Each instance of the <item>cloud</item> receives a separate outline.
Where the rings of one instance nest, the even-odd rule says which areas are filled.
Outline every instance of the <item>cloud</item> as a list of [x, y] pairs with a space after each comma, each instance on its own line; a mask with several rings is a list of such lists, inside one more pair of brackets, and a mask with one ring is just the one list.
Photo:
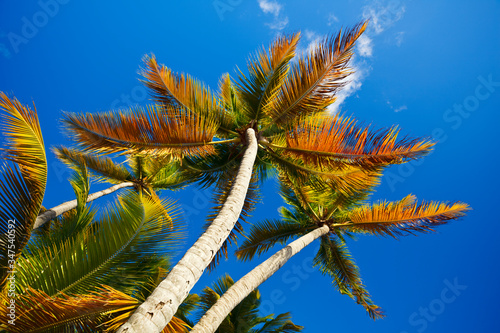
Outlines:
[[377, 1], [374, 3], [363, 8], [363, 13], [362, 15], [364, 20], [370, 19], [369, 28], [375, 35], [378, 35], [398, 21], [402, 18], [406, 10], [403, 1], [395, 0], [397, 1], [392, 1], [388, 4], [384, 4], [385, 1]]
[[278, 16], [282, 8], [282, 5], [277, 2], [273, 1], [263, 0], [258, 0], [259, 5], [263, 12], [267, 14], [270, 13], [274, 15], [274, 16]]
[[409, 108], [405, 105], [403, 105], [396, 108], [397, 107], [394, 107], [390, 101], [387, 101], [387, 103], [391, 109], [395, 112], [400, 112], [404, 110], [406, 110]]
[[356, 43], [357, 51], [358, 49], [358, 54], [363, 57], [371, 57], [373, 52], [373, 46], [372, 39], [367, 36], [368, 35], [362, 34], [359, 38]]
[[398, 47], [401, 46], [401, 45], [403, 41], [405, 32], [401, 31], [401, 32], [396, 33], [395, 40], [396, 40], [396, 44]]
[[335, 13], [329, 13], [327, 24], [329, 26], [333, 25], [334, 23], [339, 22], [339, 19], [333, 14]]
[[331, 113], [335, 114], [341, 111], [341, 107], [347, 98], [353, 95], [361, 89], [363, 81], [370, 71], [370, 67], [363, 61], [359, 62], [354, 56], [351, 61], [350, 66], [354, 73], [349, 76], [345, 79], [346, 84], [336, 95], [336, 101], [328, 108]]
[[289, 21], [288, 17], [281, 14], [283, 7], [284, 6], [276, 1], [264, 0], [258, 0], [259, 8], [266, 14], [273, 14], [274, 18], [273, 22], [265, 24], [271, 29], [281, 31], [288, 25]]

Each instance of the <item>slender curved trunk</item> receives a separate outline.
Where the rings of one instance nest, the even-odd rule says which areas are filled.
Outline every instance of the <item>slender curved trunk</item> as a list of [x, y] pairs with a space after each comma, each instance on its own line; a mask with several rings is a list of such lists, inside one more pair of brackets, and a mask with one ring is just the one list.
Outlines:
[[325, 225], [314, 230], [294, 241], [259, 265], [239, 280], [222, 295], [217, 301], [203, 316], [190, 332], [193, 333], [211, 333], [215, 332], [221, 323], [239, 303], [261, 284], [274, 274], [278, 270], [293, 256], [299, 252], [317, 238], [327, 234], [330, 229]]
[[[33, 229], [39, 228], [44, 224], [54, 218], [68, 211], [77, 207], [77, 200], [75, 199], [61, 204], [46, 211], [38, 216], [33, 226]], [[134, 182], [124, 182], [91, 194], [87, 198], [87, 202], [90, 202], [105, 195], [112, 193], [120, 189], [134, 186]]]
[[173, 268], [167, 276], [139, 308], [134, 313], [125, 324], [120, 327], [117, 333], [156, 333], [161, 332], [171, 319], [179, 306], [187, 296], [192, 288], [198, 280], [236, 224], [242, 209], [252, 174], [253, 165], [257, 154], [258, 146], [254, 129], [248, 128], [246, 134], [248, 145], [244, 154], [239, 170], [227, 199], [219, 213], [204, 233], [186, 253], [180, 261]]

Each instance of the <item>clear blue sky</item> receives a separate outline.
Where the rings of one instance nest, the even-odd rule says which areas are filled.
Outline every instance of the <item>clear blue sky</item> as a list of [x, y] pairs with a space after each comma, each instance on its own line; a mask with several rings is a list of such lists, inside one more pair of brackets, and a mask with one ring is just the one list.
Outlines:
[[[380, 127], [400, 124], [404, 133], [416, 136], [433, 136], [440, 141], [433, 154], [414, 164], [388, 169], [374, 198], [398, 199], [413, 192], [419, 199], [468, 202], [474, 210], [464, 219], [439, 228], [439, 233], [395, 240], [365, 237], [349, 244], [375, 302], [386, 310], [387, 318], [374, 322], [351, 299], [336, 292], [328, 279], [310, 268], [310, 259], [317, 247], [313, 244], [293, 259], [261, 287], [266, 312], [292, 312], [294, 322], [306, 326], [305, 332], [379, 332], [383, 333], [444, 332], [499, 332], [498, 309], [500, 270], [498, 266], [500, 219], [494, 212], [498, 205], [498, 127], [500, 123], [500, 2], [491, 0], [465, 1], [319, 1], [267, 1], [245, 0], [195, 1], [85, 1], [66, 0], [18, 1], [0, 0], [0, 90], [15, 95], [24, 103], [36, 102], [47, 147], [67, 142], [60, 130], [61, 111], [102, 111], [134, 104], [147, 104], [147, 98], [137, 79], [142, 55], [153, 52], [162, 63], [178, 71], [187, 72], [215, 88], [219, 77], [226, 72], [233, 74], [236, 66], [244, 68], [247, 56], [263, 45], [268, 45], [277, 34], [302, 31], [301, 50], [313, 47], [316, 38], [371, 17], [370, 29], [360, 43], [354, 63], [357, 72], [339, 107], [343, 112]], [[191, 189], [172, 195], [184, 206], [189, 224], [189, 244], [198, 236], [208, 207], [207, 194]], [[68, 174], [49, 152], [48, 186], [44, 205], [50, 207], [74, 197], [66, 178]], [[216, 272], [203, 277], [193, 291], [198, 291], [218, 276], [228, 271], [236, 280], [264, 258], [247, 265], [230, 260], [222, 263]], [[272, 181], [263, 188], [264, 201], [255, 212], [253, 220], [277, 216], [277, 208], [282, 205]]]

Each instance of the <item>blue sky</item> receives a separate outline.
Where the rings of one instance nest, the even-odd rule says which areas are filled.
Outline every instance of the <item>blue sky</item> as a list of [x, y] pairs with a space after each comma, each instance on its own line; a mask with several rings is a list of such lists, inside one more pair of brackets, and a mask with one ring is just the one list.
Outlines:
[[[494, 147], [498, 142], [500, 94], [500, 2], [491, 0], [467, 1], [319, 1], [222, 0], [218, 1], [87, 1], [63, 0], [19, 1], [0, 0], [0, 90], [16, 96], [24, 103], [36, 102], [46, 147], [68, 143], [60, 129], [61, 111], [94, 112], [148, 103], [146, 92], [137, 79], [142, 56], [154, 52], [158, 60], [176, 71], [190, 73], [215, 89], [220, 76], [227, 72], [234, 75], [236, 66], [244, 68], [248, 56], [263, 45], [267, 46], [278, 34], [302, 31], [301, 51], [312, 48], [318, 38], [371, 17], [370, 27], [359, 43], [353, 63], [356, 73], [340, 97], [337, 110], [378, 127], [400, 124], [403, 133], [415, 136], [432, 136], [439, 141], [434, 152], [422, 160], [388, 169], [373, 199], [395, 200], [413, 192], [420, 200], [463, 201], [474, 207], [467, 217], [439, 228], [439, 233], [398, 240], [364, 237], [348, 244], [361, 270], [363, 278], [376, 303], [385, 309], [388, 318], [374, 322], [351, 299], [336, 292], [329, 280], [311, 267], [310, 260], [318, 246], [313, 244], [295, 257], [261, 287], [265, 313], [292, 311], [294, 322], [306, 326], [305, 332], [382, 332], [386, 333], [500, 331], [497, 319], [500, 271], [498, 264], [500, 220], [494, 212], [498, 203], [498, 154]], [[210, 194], [191, 188], [184, 192], [165, 193], [182, 203], [189, 225], [189, 245], [196, 239], [204, 222]], [[74, 197], [66, 179], [69, 174], [49, 151], [48, 185], [44, 206], [51, 207]], [[215, 273], [204, 275], [193, 291], [198, 291], [226, 271], [236, 280], [265, 258], [242, 265], [232, 259], [222, 263]], [[276, 183], [270, 182], [263, 187], [263, 201], [254, 213], [252, 221], [277, 216], [277, 208], [283, 204], [277, 195]]]

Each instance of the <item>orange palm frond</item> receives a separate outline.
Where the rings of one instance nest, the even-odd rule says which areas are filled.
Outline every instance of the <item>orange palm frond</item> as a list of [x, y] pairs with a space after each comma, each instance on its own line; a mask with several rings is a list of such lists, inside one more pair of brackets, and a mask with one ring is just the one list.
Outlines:
[[453, 203], [423, 202], [421, 204], [415, 203], [409, 204], [408, 197], [400, 201], [394, 202], [383, 202], [372, 205], [365, 205], [351, 210], [348, 214], [346, 222], [333, 225], [336, 227], [345, 227], [349, 230], [354, 232], [365, 233], [383, 236], [390, 236], [395, 238], [416, 232], [432, 232], [436, 226], [447, 223], [449, 221], [464, 216], [466, 211], [471, 208], [465, 203]]
[[322, 111], [335, 100], [335, 93], [347, 83], [345, 79], [351, 72], [347, 66], [353, 54], [353, 48], [356, 41], [366, 28], [367, 22], [357, 25], [344, 33], [340, 32], [336, 35], [326, 39], [322, 42], [305, 58], [300, 59], [292, 69], [288, 79], [281, 88], [280, 93], [276, 96], [277, 100], [272, 107], [266, 109], [269, 120], [267, 126], [277, 123], [283, 125], [298, 116]]
[[301, 34], [295, 34], [288, 37], [284, 36], [277, 38], [267, 51], [264, 49], [256, 54], [255, 57], [248, 62], [248, 76], [245, 76], [241, 71], [239, 77], [240, 81], [238, 85], [239, 95], [244, 102], [245, 108], [245, 112], [249, 119], [258, 120], [261, 113], [265, 114], [274, 107], [274, 102], [284, 82], [289, 70], [289, 62], [295, 55], [295, 50]]
[[[286, 134], [285, 145], [278, 147], [284, 150], [286, 154], [302, 158], [308, 163], [318, 165], [325, 164], [336, 165], [347, 164], [360, 166], [365, 168], [372, 166], [382, 166], [390, 164], [400, 163], [423, 156], [429, 152], [435, 143], [424, 139], [411, 139], [405, 138], [397, 140], [399, 131], [396, 127], [386, 130], [376, 131], [358, 126], [353, 118], [336, 115], [332, 117], [310, 118], [303, 121], [300, 126], [290, 128]], [[278, 148], [277, 144], [270, 147]]]
[[183, 155], [196, 155], [203, 156], [213, 153], [213, 146], [208, 144], [214, 136], [217, 130], [217, 122], [172, 108], [150, 107], [146, 109], [140, 109], [125, 113], [123, 111], [82, 115], [69, 113], [65, 115], [64, 123], [70, 131], [70, 135], [84, 148], [94, 152], [111, 153], [120, 152], [134, 154], [144, 153], [151, 155], [158, 155], [173, 154], [178, 156]]
[[[3, 160], [0, 167], [0, 286], [5, 282], [9, 260], [16, 259], [29, 239], [32, 227], [41, 208], [46, 184], [47, 168], [45, 149], [36, 111], [22, 104], [15, 98], [10, 98], [0, 91], [0, 129], [4, 145], [0, 150]], [[15, 244], [15, 249], [8, 247], [9, 241]], [[9, 238], [8, 233], [15, 238]]]

